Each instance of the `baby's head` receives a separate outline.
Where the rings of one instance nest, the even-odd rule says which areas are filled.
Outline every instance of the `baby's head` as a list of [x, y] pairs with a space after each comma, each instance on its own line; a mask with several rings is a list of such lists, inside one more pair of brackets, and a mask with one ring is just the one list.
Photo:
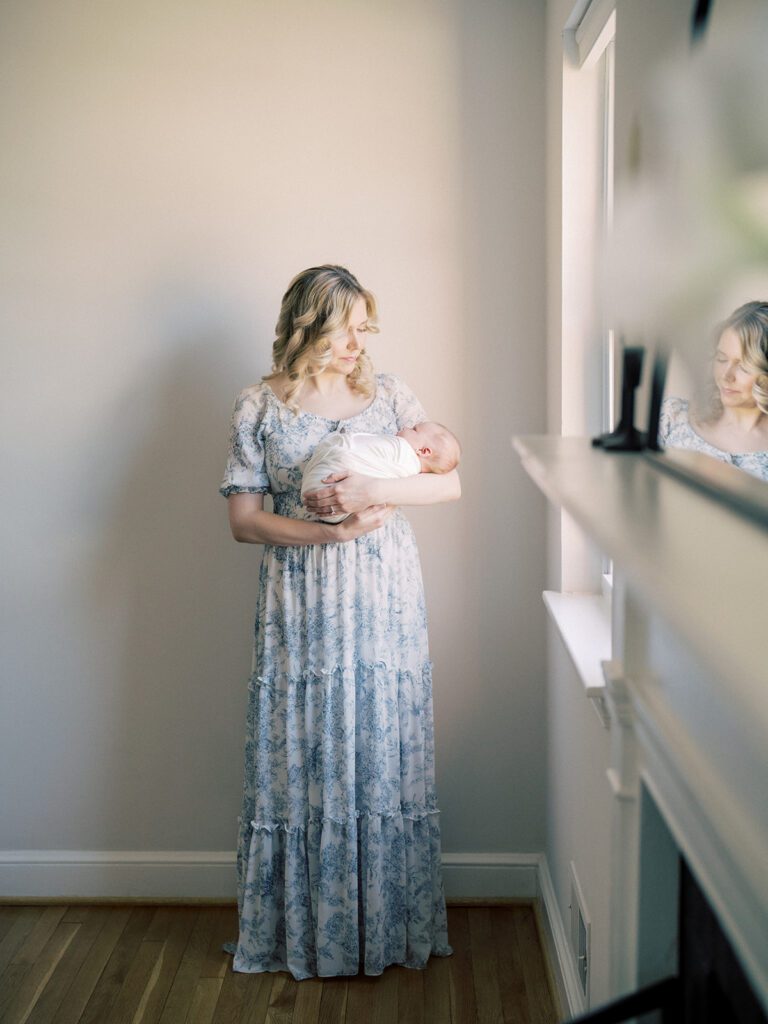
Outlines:
[[422, 472], [443, 473], [450, 472], [458, 464], [461, 453], [460, 443], [453, 433], [441, 424], [430, 421], [423, 421], [412, 427], [403, 429], [396, 434], [407, 441], [416, 452], [420, 459]]

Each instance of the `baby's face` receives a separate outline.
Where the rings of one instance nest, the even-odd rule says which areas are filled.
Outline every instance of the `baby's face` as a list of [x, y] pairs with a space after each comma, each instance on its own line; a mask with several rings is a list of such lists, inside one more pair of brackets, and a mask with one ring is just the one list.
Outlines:
[[402, 437], [417, 451], [426, 446], [433, 451], [439, 451], [444, 443], [444, 432], [439, 425], [430, 421], [423, 421], [410, 428], [405, 428], [398, 432], [397, 436]]

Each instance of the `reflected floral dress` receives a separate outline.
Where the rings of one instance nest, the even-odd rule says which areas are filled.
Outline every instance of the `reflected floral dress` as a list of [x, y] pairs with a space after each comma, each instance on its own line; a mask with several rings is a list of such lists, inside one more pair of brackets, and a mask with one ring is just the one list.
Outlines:
[[731, 453], [716, 447], [702, 437], [693, 429], [689, 418], [690, 412], [688, 400], [677, 397], [666, 397], [662, 403], [659, 427], [659, 442], [666, 448], [681, 448], [701, 452], [719, 460], [729, 463], [750, 474], [764, 480], [768, 480], [768, 452], [763, 451]]
[[[391, 963], [422, 969], [431, 955], [450, 956], [441, 863], [439, 815], [435, 794], [432, 677], [421, 569], [414, 535], [406, 516], [398, 508], [380, 528], [352, 541], [302, 546], [263, 546], [246, 721], [243, 795], [237, 842], [238, 941], [223, 945], [234, 956], [233, 970], [242, 972], [289, 971], [294, 978], [381, 973]], [[264, 381], [242, 391], [235, 402], [226, 471], [219, 493], [272, 493], [275, 513], [299, 519], [302, 469], [318, 442], [336, 428], [389, 434], [428, 418], [412, 391], [393, 374], [377, 374], [373, 403], [352, 418], [337, 421], [306, 412], [293, 415]]]

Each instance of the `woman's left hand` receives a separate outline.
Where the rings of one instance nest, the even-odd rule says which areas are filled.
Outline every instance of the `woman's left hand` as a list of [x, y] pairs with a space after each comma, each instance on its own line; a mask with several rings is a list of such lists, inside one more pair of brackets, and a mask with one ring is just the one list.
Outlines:
[[376, 485], [379, 481], [364, 474], [353, 472], [340, 472], [324, 478], [323, 483], [330, 486], [304, 494], [304, 505], [310, 513], [322, 516], [359, 512], [379, 502]]

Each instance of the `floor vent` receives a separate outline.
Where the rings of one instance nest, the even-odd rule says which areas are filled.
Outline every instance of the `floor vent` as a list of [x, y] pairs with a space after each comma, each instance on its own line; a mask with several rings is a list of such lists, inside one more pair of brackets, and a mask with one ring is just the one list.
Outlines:
[[590, 934], [591, 926], [582, 891], [576, 872], [574, 861], [569, 861], [570, 879], [570, 937], [572, 952], [580, 984], [586, 1000], [586, 1006], [590, 1005], [589, 996], [590, 960]]

